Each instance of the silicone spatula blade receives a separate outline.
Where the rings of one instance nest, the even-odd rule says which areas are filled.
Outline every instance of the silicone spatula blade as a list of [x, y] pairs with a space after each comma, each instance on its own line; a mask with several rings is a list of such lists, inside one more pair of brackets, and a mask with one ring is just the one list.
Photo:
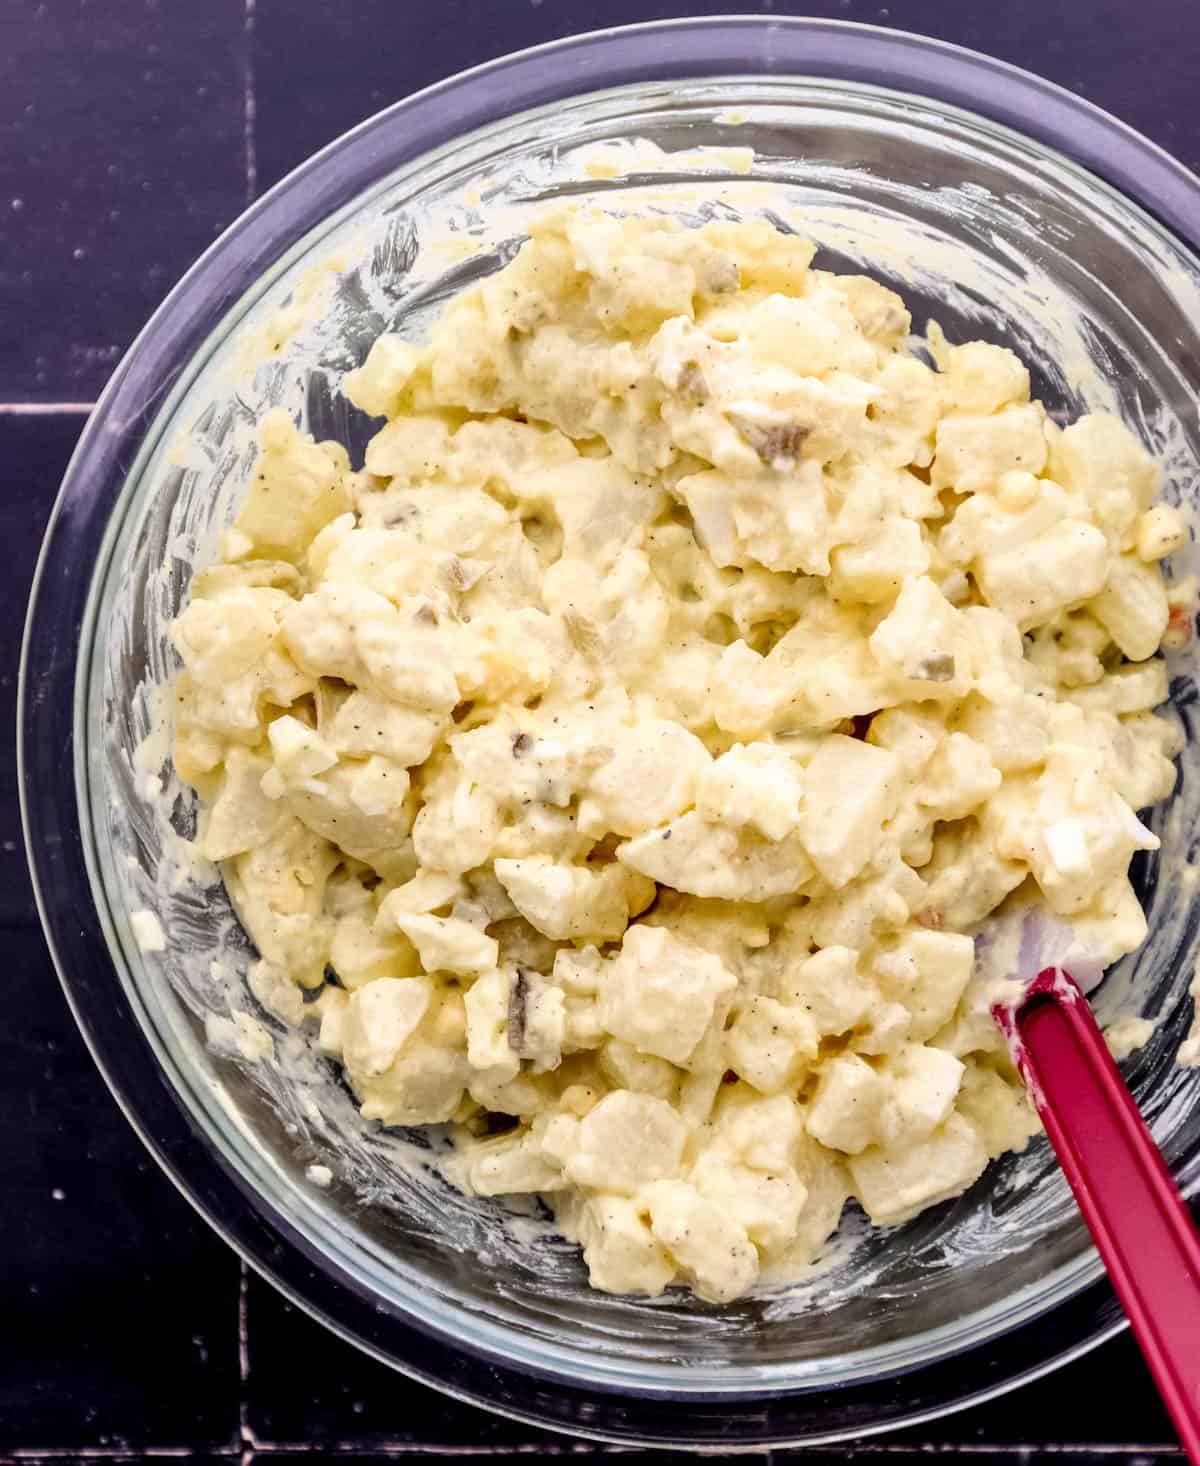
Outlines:
[[1200, 1466], [1200, 1235], [1160, 1153], [1109, 1052], [1083, 993], [1063, 967], [1045, 967], [1015, 1003], [998, 1003], [992, 1009], [1045, 1128], [1191, 1462]]

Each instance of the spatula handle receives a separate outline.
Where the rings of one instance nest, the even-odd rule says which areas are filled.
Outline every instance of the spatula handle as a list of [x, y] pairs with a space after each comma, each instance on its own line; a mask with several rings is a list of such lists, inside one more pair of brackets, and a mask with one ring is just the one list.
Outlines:
[[1028, 986], [1023, 1001], [1015, 1007], [997, 1005], [993, 1011], [1006, 1039], [1191, 1461], [1200, 1466], [1200, 1234], [1110, 1054], [1085, 997], [1063, 968], [1047, 968]]

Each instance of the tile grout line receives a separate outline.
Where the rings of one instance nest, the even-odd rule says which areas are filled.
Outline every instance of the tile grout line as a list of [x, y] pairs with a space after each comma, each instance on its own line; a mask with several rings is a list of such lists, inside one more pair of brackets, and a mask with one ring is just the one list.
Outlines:
[[239, 1279], [237, 1319], [238, 1375], [239, 1379], [238, 1402], [238, 1437], [241, 1450], [241, 1466], [250, 1466], [254, 1453], [255, 1441], [249, 1427], [248, 1388], [250, 1369], [250, 1359], [248, 1341], [248, 1296], [249, 1274], [248, 1265], [244, 1259], [239, 1258]]
[[224, 1450], [208, 1451], [203, 1447], [180, 1446], [176, 1447], [146, 1447], [112, 1446], [105, 1447], [20, 1447], [9, 1450], [0, 1450], [0, 1463], [29, 1461], [62, 1460], [69, 1462], [92, 1461], [188, 1460], [202, 1453], [209, 1458], [220, 1458], [229, 1454]]
[[[187, 1460], [201, 1453], [204, 1448], [182, 1447], [160, 1447], [134, 1448], [123, 1447], [47, 1447], [17, 1448], [7, 1451], [0, 1451], [0, 1462], [12, 1462], [54, 1460], [73, 1462], [87, 1460], [116, 1460], [124, 1462], [134, 1460]], [[225, 1453], [217, 1451], [218, 1457]]]
[[[460, 1444], [349, 1440], [283, 1441], [256, 1441], [253, 1450], [256, 1461], [268, 1457], [313, 1455], [350, 1461], [358, 1457], [381, 1457], [399, 1459], [406, 1457], [431, 1457], [460, 1460], [505, 1458], [534, 1456], [566, 1459], [573, 1456], [616, 1457], [638, 1451], [636, 1446], [618, 1446], [585, 1440], [567, 1441], [562, 1444], [533, 1441], [514, 1444]], [[767, 1453], [763, 1451], [746, 1454], [748, 1462], [766, 1461]]]
[[0, 416], [28, 416], [62, 414], [90, 414], [96, 406], [95, 402], [0, 402]]
[[253, 51], [256, 20], [256, 0], [244, 0], [243, 29], [244, 57], [243, 74], [243, 140], [246, 205], [253, 203], [257, 197], [256, 80]]
[[[1087, 1443], [1081, 1442], [1034, 1445], [1027, 1443], [942, 1443], [938, 1442], [865, 1444], [845, 1442], [823, 1447], [799, 1448], [761, 1446], [735, 1452], [749, 1461], [768, 1461], [780, 1466], [817, 1451], [848, 1463], [874, 1455], [895, 1457], [957, 1455], [1030, 1459], [1037, 1454], [1183, 1459], [1182, 1447], [1172, 1444]], [[262, 1440], [248, 1433], [255, 1456], [324, 1454], [351, 1459], [357, 1455], [393, 1457], [438, 1455], [455, 1458], [541, 1455], [566, 1457], [588, 1455], [614, 1458], [644, 1449], [639, 1446], [587, 1440], [534, 1441], [511, 1444], [463, 1444], [368, 1440], [280, 1441]]]
[[[621, 1455], [638, 1452], [641, 1447], [584, 1440], [483, 1445], [356, 1440], [259, 1442], [248, 1429], [242, 1450], [219, 1448], [206, 1454], [245, 1462], [255, 1456], [324, 1454], [350, 1460], [357, 1456], [441, 1456], [453, 1458], [544, 1455], [566, 1458], [585, 1455], [604, 1456], [618, 1461]], [[860, 1442], [812, 1448], [765, 1447], [738, 1453], [748, 1461], [767, 1460], [778, 1466], [818, 1453], [850, 1463], [874, 1456], [913, 1456], [964, 1455], [1029, 1459], [1038, 1454], [1112, 1457], [1155, 1458], [1183, 1461], [1183, 1448], [1176, 1444], [1094, 1443], [1081, 1442], [1034, 1445], [1026, 1443], [892, 1443], [864, 1444]], [[113, 1447], [19, 1447], [0, 1451], [0, 1463], [48, 1460], [79, 1461], [185, 1460], [206, 1452], [204, 1447], [179, 1446]]]

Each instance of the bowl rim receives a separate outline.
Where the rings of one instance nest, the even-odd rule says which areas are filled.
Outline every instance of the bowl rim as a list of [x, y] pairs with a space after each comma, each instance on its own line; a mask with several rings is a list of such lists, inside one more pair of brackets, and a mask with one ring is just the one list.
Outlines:
[[[959, 109], [1064, 153], [1175, 231], [1194, 250], [1200, 240], [1200, 181], [1162, 149], [1090, 103], [1015, 67], [946, 42], [859, 23], [772, 15], [678, 19], [596, 31], [536, 46], [464, 71], [399, 101], [330, 143], [273, 187], [218, 238], [173, 289], [132, 344], [104, 391], [76, 447], [50, 517], [37, 564], [22, 649], [18, 693], [18, 770], [25, 842], [38, 909], [58, 976], [93, 1057], [126, 1116], [173, 1182], [242, 1257], [305, 1309], [367, 1352], [441, 1390], [524, 1420], [606, 1440], [644, 1440], [649, 1419], [624, 1421], [618, 1430], [587, 1423], [575, 1386], [564, 1419], [497, 1405], [442, 1358], [436, 1376], [428, 1364], [435, 1338], [413, 1319], [413, 1346], [404, 1360], [386, 1352], [313, 1300], [317, 1270], [298, 1236], [277, 1217], [273, 1224], [241, 1203], [251, 1192], [220, 1155], [179, 1157], [190, 1123], [174, 1090], [159, 1076], [161, 1090], [174, 1102], [167, 1116], [124, 1082], [119, 1043], [131, 1037], [118, 1010], [101, 1022], [81, 958], [110, 963], [101, 933], [81, 931], [77, 913], [64, 910], [61, 892], [88, 890], [81, 833], [58, 811], [56, 828], [47, 827], [47, 802], [64, 759], [79, 759], [70, 712], [44, 696], [51, 680], [74, 684], [90, 653], [80, 639], [85, 617], [73, 615], [64, 640], [62, 616], [50, 607], [50, 571], [81, 559], [91, 565], [121, 503], [123, 478], [171, 388], [202, 341], [240, 296], [226, 281], [260, 278], [299, 238], [362, 191], [364, 175], [377, 177], [485, 126], [554, 101], [654, 81], [744, 76], [816, 78], [879, 87]], [[848, 1438], [934, 1418], [992, 1396], [1082, 1353], [1124, 1325], [1116, 1311], [1092, 1336], [951, 1403], [907, 1412], [901, 1403], [886, 1419], [796, 1435], [781, 1418], [754, 1441], [799, 1444]], [[92, 577], [60, 575], [69, 610], [82, 607]], [[400, 118], [416, 143], [405, 150], [379, 146]], [[495, 1360], [471, 1341], [435, 1339], [442, 1354], [464, 1351]], [[752, 1391], [719, 1397], [725, 1417], [755, 1399]], [[362, 156], [338, 188], [336, 176], [350, 148]], [[765, 1391], [779, 1402], [814, 1389], [813, 1385]], [[700, 1444], [725, 1435], [680, 1440], [663, 1434], [659, 1424], [656, 1440]], [[294, 1257], [279, 1265], [280, 1233]], [[556, 58], [571, 62], [560, 73], [545, 64]], [[1105, 1284], [1083, 1291], [1107, 1299]], [[729, 65], [735, 39], [740, 66]]]

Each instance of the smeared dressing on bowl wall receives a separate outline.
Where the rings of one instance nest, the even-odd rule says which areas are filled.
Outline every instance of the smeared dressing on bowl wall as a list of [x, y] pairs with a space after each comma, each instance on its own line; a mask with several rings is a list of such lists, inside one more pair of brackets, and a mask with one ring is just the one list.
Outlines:
[[[383, 185], [366, 224], [356, 214], [320, 240], [322, 260], [306, 274], [327, 279], [297, 318], [295, 286], [282, 279], [254, 302], [234, 341], [206, 362], [172, 412], [187, 436], [158, 444], [109, 580], [108, 652], [93, 671], [94, 707], [108, 712], [96, 743], [113, 859], [103, 876], [136, 984], [134, 1003], [161, 1051], [190, 1082], [189, 1102], [211, 1133], [236, 1126], [245, 1167], [273, 1177], [275, 1199], [296, 1222], [374, 1262], [398, 1301], [413, 1292], [481, 1317], [484, 1311], [448, 1270], [443, 1294], [407, 1259], [443, 1250], [476, 1259], [493, 1274], [496, 1310], [535, 1335], [585, 1321], [587, 1351], [659, 1358], [679, 1331], [701, 1329], [715, 1367], [739, 1350], [747, 1325], [845, 1313], [844, 1326], [821, 1346], [851, 1358], [864, 1316], [882, 1339], [894, 1328], [901, 1353], [905, 1301], [943, 1290], [948, 1267], [967, 1269], [1046, 1248], [1064, 1277], [1092, 1276], [1069, 1194], [1044, 1143], [1000, 1163], [966, 1196], [881, 1238], [847, 1217], [830, 1252], [804, 1276], [723, 1311], [670, 1296], [652, 1303], [589, 1295], [575, 1251], [544, 1220], [458, 1193], [440, 1174], [441, 1143], [365, 1125], [349, 1092], [310, 1042], [258, 1012], [243, 983], [251, 953], [215, 869], [190, 854], [194, 804], [169, 765], [166, 691], [178, 667], [166, 636], [193, 569], [208, 564], [248, 480], [254, 423], [269, 407], [283, 405], [317, 438], [336, 437], [359, 463], [372, 423], [337, 394], [337, 382], [384, 329], [419, 340], [450, 297], [512, 258], [528, 220], [566, 194], [607, 209], [668, 212], [689, 221], [763, 213], [819, 243], [818, 267], [867, 272], [901, 293], [919, 324], [935, 313], [952, 341], [980, 337], [1012, 346], [1035, 371], [1034, 390], [1057, 417], [1103, 408], [1122, 415], [1165, 467], [1165, 500], [1195, 509], [1195, 416], [1183, 382], [1170, 399], [1130, 372], [1125, 346], [1063, 282], [1086, 272], [1063, 256], [1053, 217], [1041, 218], [1034, 257], [996, 227], [1029, 228], [1028, 214], [978, 181], [948, 189], [883, 179], [851, 164], [798, 161], [760, 148], [751, 173], [685, 160], [640, 139], [617, 147], [628, 167], [597, 177], [597, 145], [529, 147], [503, 179], [443, 180], [443, 189], [391, 202]], [[1189, 735], [1175, 798], [1151, 821], [1164, 849], [1147, 861], [1143, 890], [1152, 934], [1144, 947], [1111, 972], [1096, 1002], [1102, 1021], [1141, 1012], [1160, 1022], [1153, 1040], [1135, 1056], [1130, 1075], [1168, 1157], [1200, 1090], [1195, 1076], [1172, 1066], [1196, 955], [1197, 764], [1191, 655], [1174, 657], [1172, 699]], [[205, 1049], [204, 1019], [246, 1012], [272, 1036], [272, 1056], [251, 1062]], [[140, 908], [157, 912], [167, 935], [164, 953], [139, 954], [127, 918]], [[1012, 1323], [1035, 1305], [1033, 1281], [1019, 1279], [1015, 1291], [983, 1300]], [[1195, 308], [1196, 286], [1184, 270], [1163, 264], [1180, 312]], [[247, 375], [243, 340], [272, 341], [272, 357]], [[952, 1348], [957, 1308], [933, 1311], [933, 1326]], [[333, 1170], [330, 1190], [304, 1179], [313, 1164]], [[750, 1378], [770, 1379], [774, 1360], [742, 1365]], [[732, 138], [756, 109], [748, 104], [724, 131]], [[1116, 319], [1137, 322], [1099, 286]]]

